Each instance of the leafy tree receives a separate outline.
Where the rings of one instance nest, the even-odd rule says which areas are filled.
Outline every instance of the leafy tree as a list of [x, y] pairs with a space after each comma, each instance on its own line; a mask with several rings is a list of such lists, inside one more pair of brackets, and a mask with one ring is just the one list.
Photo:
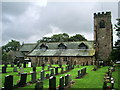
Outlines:
[[115, 46], [111, 53], [110, 58], [114, 61], [120, 60], [120, 19], [117, 19], [118, 23], [116, 25], [115, 23], [115, 28], [117, 32], [116, 36], [117, 35], [118, 36], [118, 40], [115, 42]]
[[38, 40], [37, 42], [62, 42], [75, 41], [87, 41], [87, 39], [85, 39], [85, 37], [79, 34], [74, 35], [76, 36], [71, 36], [71, 37], [66, 33], [62, 33], [64, 34], [54, 34], [53, 36], [49, 37], [43, 37], [42, 40]]
[[2, 46], [2, 57], [3, 63], [8, 62], [10, 62], [12, 60], [10, 56], [9, 54], [8, 56], [8, 53], [10, 50], [17, 51], [17, 48], [18, 50], [20, 46], [20, 42], [19, 41], [11, 40], [11, 41], [6, 44], [7, 45]]
[[17, 51], [15, 50], [19, 49], [20, 45], [20, 42], [18, 41], [12, 40], [9, 42], [4, 46], [2, 46], [2, 50], [4, 54], [4, 52], [9, 52], [10, 50]]
[[79, 34], [75, 34], [77, 35], [70, 37], [69, 41], [87, 41], [87, 39], [85, 39], [85, 37]]

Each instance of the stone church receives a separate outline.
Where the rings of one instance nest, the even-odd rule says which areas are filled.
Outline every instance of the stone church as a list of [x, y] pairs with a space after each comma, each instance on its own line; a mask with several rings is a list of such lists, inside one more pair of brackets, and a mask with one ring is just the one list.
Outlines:
[[29, 44], [31, 45], [26, 44], [22, 45], [21, 49], [19, 50], [23, 53], [25, 53], [25, 56], [28, 58], [30, 58], [33, 65], [40, 65], [44, 63], [47, 64], [66, 64], [70, 63], [79, 64], [86, 63], [91, 65], [96, 60], [101, 60], [105, 61], [108, 60], [110, 52], [112, 51], [112, 32], [111, 16], [111, 12], [104, 12], [100, 13], [94, 13], [94, 41], [89, 41], [71, 42], [62, 42], [44, 43], [37, 43], [33, 45]]

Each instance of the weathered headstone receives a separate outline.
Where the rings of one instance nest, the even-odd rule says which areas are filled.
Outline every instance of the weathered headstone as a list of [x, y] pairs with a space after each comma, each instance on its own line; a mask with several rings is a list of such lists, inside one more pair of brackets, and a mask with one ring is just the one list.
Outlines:
[[13, 72], [18, 72], [17, 69], [17, 67], [14, 67], [13, 70]]
[[45, 71], [43, 69], [41, 72], [41, 80], [44, 80], [45, 78]]
[[54, 69], [51, 69], [51, 76], [55, 75], [54, 74]]
[[64, 67], [61, 67], [61, 73], [65, 72], [64, 71]]
[[48, 71], [50, 71], [50, 66], [48, 66]]
[[56, 90], [56, 77], [51, 76], [49, 80], [49, 90]]
[[31, 82], [34, 83], [36, 82], [36, 72], [34, 71], [32, 72], [31, 73]]
[[66, 87], [69, 83], [69, 75], [66, 74], [65, 77], [65, 85]]
[[60, 77], [59, 86], [59, 90], [63, 90], [64, 88], [64, 77]]
[[42, 66], [42, 70], [44, 70], [45, 64], [43, 62]]
[[22, 73], [21, 76], [20, 83], [19, 81], [18, 86], [25, 86], [26, 84], [27, 77], [27, 73]]
[[36, 72], [36, 67], [33, 67], [33, 72]]
[[49, 74], [46, 74], [46, 78], [50, 77], [49, 76]]
[[20, 73], [19, 71], [20, 74], [24, 73], [24, 68], [22, 67], [20, 67]]
[[57, 76], [58, 72], [58, 67], [56, 67], [55, 69], [55, 73]]
[[78, 78], [80, 78], [80, 70], [78, 70]]
[[42, 81], [38, 81], [35, 86], [35, 90], [43, 90], [43, 82]]
[[26, 68], [26, 62], [24, 62], [23, 67]]
[[31, 62], [28, 62], [28, 67], [31, 67]]
[[11, 67], [14, 67], [14, 63], [11, 63]]
[[13, 75], [8, 75], [5, 77], [4, 88], [6, 90], [13, 90]]
[[2, 69], [2, 73], [6, 73], [6, 68], [8, 67], [3, 66]]

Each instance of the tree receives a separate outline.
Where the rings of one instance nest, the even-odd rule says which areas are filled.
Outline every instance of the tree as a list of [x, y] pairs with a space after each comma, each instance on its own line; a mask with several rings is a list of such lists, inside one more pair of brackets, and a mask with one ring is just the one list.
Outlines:
[[76, 35], [69, 38], [69, 41], [87, 41], [87, 39], [85, 39], [85, 37], [79, 34], [76, 34]]
[[115, 25], [115, 29], [117, 32], [116, 36], [117, 35], [118, 36], [118, 40], [115, 42], [115, 46], [112, 51], [110, 57], [110, 59], [114, 60], [112, 61], [116, 61], [120, 60], [120, 19], [117, 19], [118, 23], [116, 24]]
[[20, 45], [20, 42], [15, 40], [12, 40], [9, 42], [4, 46], [2, 46], [2, 50], [4, 54], [4, 52], [9, 52], [10, 50], [17, 51], [15, 50], [19, 49]]
[[71, 36], [71, 37], [66, 33], [62, 33], [64, 34], [54, 34], [53, 36], [49, 37], [44, 37], [40, 40], [36, 41], [39, 42], [62, 42], [75, 41], [87, 41], [87, 39], [85, 39], [85, 37], [79, 34], [74, 35], [76, 36]]
[[9, 56], [8, 53], [10, 50], [17, 51], [18, 50], [20, 46], [20, 42], [15, 40], [11, 40], [11, 41], [6, 44], [7, 45], [2, 46], [2, 57], [3, 63], [7, 62], [11, 62], [12, 58], [11, 60], [10, 54]]

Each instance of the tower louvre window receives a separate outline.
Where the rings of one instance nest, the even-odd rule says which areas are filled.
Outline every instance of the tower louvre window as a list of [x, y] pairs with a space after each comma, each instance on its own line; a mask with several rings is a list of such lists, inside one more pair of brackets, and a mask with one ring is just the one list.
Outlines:
[[105, 28], [105, 21], [103, 20], [101, 20], [99, 24], [99, 28]]

